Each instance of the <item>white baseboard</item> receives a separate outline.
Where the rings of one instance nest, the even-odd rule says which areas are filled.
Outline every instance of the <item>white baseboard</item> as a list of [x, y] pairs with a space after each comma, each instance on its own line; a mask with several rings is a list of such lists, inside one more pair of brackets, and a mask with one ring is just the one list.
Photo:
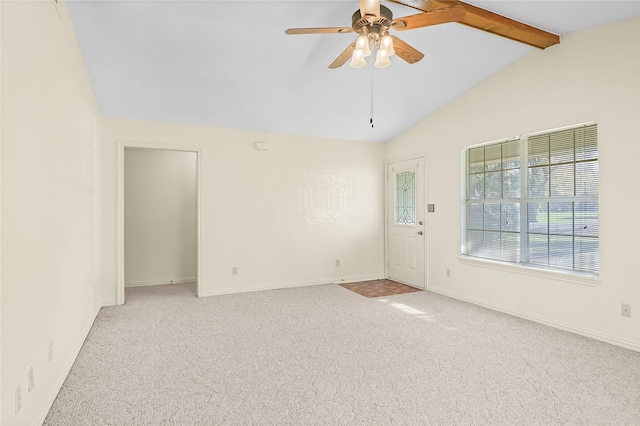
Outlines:
[[197, 277], [188, 277], [184, 278], [180, 278], [164, 279], [157, 280], [137, 281], [125, 282], [125, 288], [130, 287], [137, 287], [159, 285], [163, 285], [184, 283], [197, 281]]
[[280, 289], [300, 287], [329, 284], [336, 284], [352, 282], [365, 281], [384, 278], [382, 275], [364, 275], [360, 276], [354, 276], [339, 278], [330, 278], [315, 280], [290, 282], [260, 285], [251, 286], [239, 288], [237, 287], [228, 287], [211, 291], [207, 291], [200, 295], [203, 297], [230, 294]]
[[382, 274], [379, 274], [375, 275], [366, 275], [347, 277], [342, 278], [334, 281], [333, 283], [336, 284], [341, 284], [357, 282], [383, 279], [387, 278]]
[[46, 396], [40, 408], [37, 413], [33, 423], [35, 425], [42, 425], [67, 377], [96, 319], [100, 309], [97, 309], [94, 314], [92, 319], [85, 324], [79, 337], [71, 351], [71, 356], [64, 362], [60, 371], [55, 378], [52, 386]]
[[476, 298], [467, 296], [438, 287], [429, 286], [427, 290], [460, 300], [468, 302], [494, 310], [549, 326], [576, 334], [621, 347], [635, 351], [640, 352], [640, 343], [624, 339], [607, 334], [579, 327], [544, 317], [532, 314]]
[[101, 303], [101, 307], [107, 307], [116, 306], [117, 304], [117, 303], [116, 299], [109, 299], [107, 300], [103, 300]]

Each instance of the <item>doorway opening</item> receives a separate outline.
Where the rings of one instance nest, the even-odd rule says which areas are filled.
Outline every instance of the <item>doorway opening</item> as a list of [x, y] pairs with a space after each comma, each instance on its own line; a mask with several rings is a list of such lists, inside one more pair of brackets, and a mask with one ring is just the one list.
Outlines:
[[[161, 286], [167, 284], [175, 284], [174, 289], [178, 287], [195, 295], [201, 295], [200, 251], [200, 148], [142, 143], [118, 142], [118, 250], [117, 305], [125, 303], [125, 288], [135, 291], [133, 287]], [[162, 291], [168, 291], [159, 287], [153, 288]]]

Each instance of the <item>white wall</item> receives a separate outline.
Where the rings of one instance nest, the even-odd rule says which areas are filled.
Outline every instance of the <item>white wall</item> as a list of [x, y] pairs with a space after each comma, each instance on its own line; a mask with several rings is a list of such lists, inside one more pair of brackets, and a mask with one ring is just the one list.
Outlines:
[[[451, 295], [624, 346], [640, 350], [640, 278], [637, 264], [640, 257], [639, 239], [640, 87], [640, 20], [635, 19], [589, 29], [562, 37], [561, 44], [543, 51], [533, 51], [477, 86], [387, 144], [387, 159], [423, 152], [427, 155], [428, 203], [436, 203], [436, 212], [428, 215], [428, 289]], [[510, 269], [489, 268], [459, 261], [460, 247], [461, 150], [467, 146], [518, 135], [592, 121], [598, 122], [600, 160], [600, 280], [594, 285], [569, 282], [556, 277], [523, 275]], [[620, 313], [621, 302], [632, 304], [632, 318], [623, 318]], [[451, 269], [451, 278], [446, 277], [446, 267]]]
[[125, 148], [124, 171], [125, 286], [151, 285], [195, 281], [197, 260], [197, 196], [197, 186], [196, 153], [190, 152], [136, 148]]
[[[1, 245], [2, 237], [2, 198], [1, 194], [2, 180], [2, 130], [2, 103], [0, 98], [0, 269], [2, 262], [2, 243]], [[0, 322], [0, 423], [2, 420], [2, 388], [1, 383], [3, 383], [2, 378], [2, 328]], [[2, 29], [2, 6], [0, 3], [0, 52], [1, 52], [3, 30]], [[2, 279], [1, 268], [0, 271], [0, 320], [2, 317]], [[2, 55], [0, 54], [0, 96], [2, 92]]]
[[[116, 300], [116, 175], [117, 141], [133, 141], [201, 148], [201, 175], [202, 273], [198, 278], [204, 295], [208, 295], [300, 285], [383, 277], [383, 210], [384, 146], [380, 144], [314, 138], [279, 134], [109, 118], [104, 118], [102, 123], [103, 165], [103, 265], [104, 271], [103, 304], [114, 304]], [[269, 150], [256, 150], [254, 144], [259, 141], [268, 143]], [[238, 267], [238, 275], [232, 275], [232, 267]], [[341, 266], [335, 267], [335, 259], [341, 259]]]
[[[36, 424], [42, 421], [65, 378], [96, 315], [99, 304], [97, 289], [100, 285], [99, 242], [100, 235], [99, 150], [99, 114], [92, 89], [66, 8], [61, 1], [58, 6], [60, 18], [52, 1], [2, 2], [1, 6], [2, 96], [1, 219], [2, 223], [1, 306], [1, 325], [2, 425]], [[22, 409], [15, 415], [14, 394], [20, 384], [22, 392]], [[35, 375], [35, 388], [28, 392], [27, 371], [32, 365]], [[48, 344], [53, 341], [53, 360], [48, 362]]]

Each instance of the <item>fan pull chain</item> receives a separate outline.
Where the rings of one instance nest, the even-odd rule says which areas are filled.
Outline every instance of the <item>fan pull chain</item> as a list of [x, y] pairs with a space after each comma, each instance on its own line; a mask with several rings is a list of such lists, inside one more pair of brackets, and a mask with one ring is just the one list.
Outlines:
[[373, 119], [373, 89], [374, 85], [373, 82], [374, 62], [372, 59], [371, 64], [370, 85], [370, 123], [372, 128], [374, 128]]

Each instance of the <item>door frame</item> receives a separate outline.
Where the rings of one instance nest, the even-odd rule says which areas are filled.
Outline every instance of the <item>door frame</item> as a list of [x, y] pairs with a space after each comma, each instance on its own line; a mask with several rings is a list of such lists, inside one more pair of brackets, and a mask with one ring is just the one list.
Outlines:
[[390, 213], [391, 209], [389, 203], [393, 202], [394, 196], [390, 192], [389, 172], [392, 165], [399, 162], [415, 160], [422, 160], [424, 167], [422, 175], [423, 201], [424, 221], [425, 222], [423, 243], [424, 245], [424, 276], [423, 289], [427, 290], [429, 285], [428, 264], [428, 246], [427, 242], [429, 234], [428, 230], [429, 226], [427, 204], [427, 192], [426, 153], [417, 154], [392, 158], [385, 161], [385, 177], [384, 181], [385, 185], [384, 195], [384, 227], [385, 225], [384, 238], [385, 242], [384, 247], [384, 272], [387, 279], [389, 278], [389, 266], [390, 238], [389, 234], [390, 230]]
[[201, 147], [192, 146], [146, 142], [119, 140], [117, 142], [117, 186], [116, 193], [117, 203], [117, 222], [116, 277], [116, 304], [121, 305], [125, 303], [124, 250], [124, 168], [125, 148], [138, 148], [162, 150], [169, 151], [192, 152], [196, 154], [196, 194], [197, 204], [196, 209], [197, 247], [196, 251], [197, 255], [197, 267], [196, 271], [197, 281], [197, 296], [201, 297], [203, 293], [202, 276], [202, 229], [201, 220], [202, 216], [201, 212], [202, 200], [202, 183], [201, 179], [202, 173]]

